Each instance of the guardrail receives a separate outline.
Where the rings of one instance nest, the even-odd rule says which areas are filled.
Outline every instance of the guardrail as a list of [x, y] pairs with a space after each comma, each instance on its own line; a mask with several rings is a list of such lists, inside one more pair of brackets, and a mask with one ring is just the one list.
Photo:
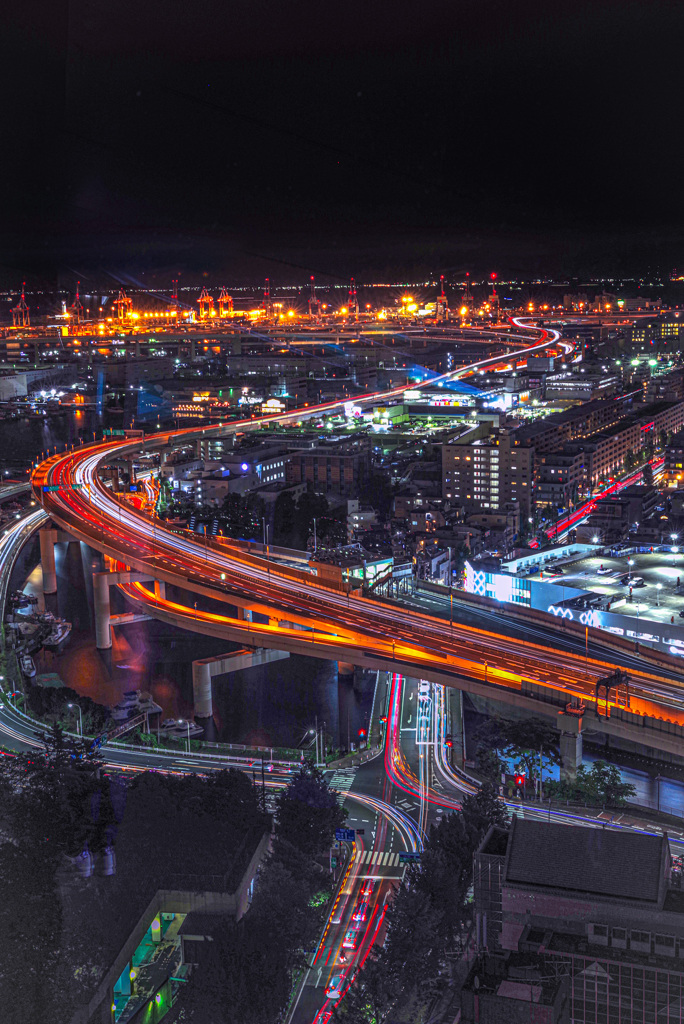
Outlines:
[[[416, 589], [438, 594], [445, 597], [452, 595], [455, 603], [503, 614], [508, 618], [519, 619], [527, 624], [534, 623], [553, 628], [579, 639], [585, 640], [587, 628], [589, 638], [601, 646], [614, 649], [629, 654], [635, 654], [635, 641], [617, 636], [609, 631], [592, 626], [587, 626], [554, 616], [546, 612], [478, 595], [465, 592], [427, 581], [416, 581]], [[668, 654], [648, 647], [643, 642], [639, 644], [638, 653], [641, 660], [651, 663], [653, 667], [663, 668], [681, 674], [682, 670], [682, 661]]]

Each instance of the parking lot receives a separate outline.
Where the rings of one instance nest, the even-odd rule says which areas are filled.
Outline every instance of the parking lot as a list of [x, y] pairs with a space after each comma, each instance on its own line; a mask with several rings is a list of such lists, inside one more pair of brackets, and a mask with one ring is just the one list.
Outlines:
[[[604, 595], [610, 599], [610, 610], [621, 614], [648, 618], [660, 622], [672, 622], [682, 625], [684, 621], [678, 614], [684, 610], [684, 553], [659, 551], [654, 553], [634, 554], [619, 558], [605, 557], [601, 555], [586, 557], [578, 561], [558, 563], [563, 575], [552, 576], [545, 570], [543, 574], [544, 581], [553, 581], [562, 593], [561, 601], [571, 598], [573, 589], [580, 589]], [[644, 585], [633, 586], [631, 603], [629, 585], [623, 585], [619, 580], [631, 573], [632, 580], [641, 579]]]

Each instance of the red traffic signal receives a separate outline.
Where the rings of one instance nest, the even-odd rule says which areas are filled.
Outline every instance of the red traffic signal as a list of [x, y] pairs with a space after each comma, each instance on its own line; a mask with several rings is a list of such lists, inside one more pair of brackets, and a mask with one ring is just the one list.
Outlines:
[[364, 738], [366, 734], [365, 735], [365, 730], [361, 729], [359, 729], [358, 734], [360, 738]]
[[446, 746], [450, 748], [453, 746], [453, 742], [452, 735], [451, 733], [446, 733], [445, 736], [444, 741]]
[[516, 787], [524, 787], [526, 779], [525, 775], [521, 774], [515, 774], [514, 780]]

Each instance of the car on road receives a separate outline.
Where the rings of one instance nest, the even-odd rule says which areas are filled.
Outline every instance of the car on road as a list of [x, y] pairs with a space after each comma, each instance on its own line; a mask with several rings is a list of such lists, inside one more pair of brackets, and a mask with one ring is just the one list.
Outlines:
[[358, 925], [347, 930], [343, 940], [343, 947], [354, 950], [357, 946], [359, 938], [359, 932]]
[[345, 979], [345, 975], [340, 973], [332, 976], [326, 988], [326, 997], [329, 999], [336, 1000], [341, 997]]
[[363, 897], [357, 902], [352, 918], [355, 921], [364, 922], [367, 916], [370, 904], [368, 897]]
[[563, 569], [559, 566], [547, 566], [544, 570], [547, 574], [552, 575], [563, 575]]
[[604, 567], [602, 564], [596, 571], [598, 575], [607, 575], [611, 573], [613, 571], [608, 567]]

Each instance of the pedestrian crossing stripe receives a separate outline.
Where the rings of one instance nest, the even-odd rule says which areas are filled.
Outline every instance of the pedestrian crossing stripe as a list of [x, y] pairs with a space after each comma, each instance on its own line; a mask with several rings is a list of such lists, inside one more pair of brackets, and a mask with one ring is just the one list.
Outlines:
[[343, 768], [335, 770], [328, 783], [330, 789], [339, 791], [339, 801], [343, 802], [349, 790], [353, 784], [357, 769], [355, 768]]
[[399, 853], [392, 853], [380, 851], [364, 850], [356, 862], [360, 864], [371, 864], [377, 867], [394, 867], [399, 865]]

